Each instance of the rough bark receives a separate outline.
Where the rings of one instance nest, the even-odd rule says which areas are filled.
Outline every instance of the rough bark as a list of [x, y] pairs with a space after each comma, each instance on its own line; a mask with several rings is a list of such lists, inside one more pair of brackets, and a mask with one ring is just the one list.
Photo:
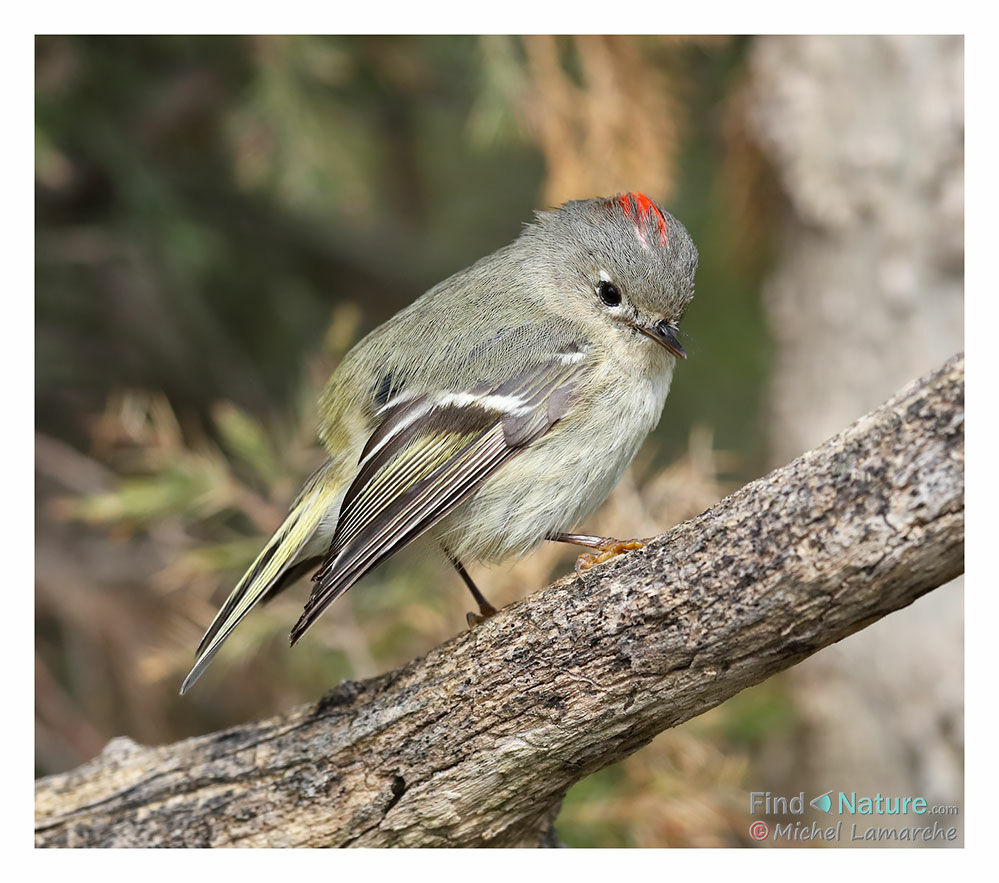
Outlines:
[[[763, 288], [773, 341], [769, 420], [772, 463], [780, 465], [876, 405], [908, 379], [926, 372], [963, 346], [964, 41], [962, 36], [857, 36], [770, 36], [754, 40], [750, 52], [748, 106], [751, 128], [769, 159], [786, 199], [776, 259]], [[773, 790], [825, 790], [834, 782], [865, 782], [887, 793], [918, 793], [939, 804], [960, 804], [963, 797], [963, 586], [959, 584], [798, 666], [788, 681], [798, 724], [782, 746], [774, 742], [756, 765], [757, 778]]]
[[317, 703], [278, 717], [162, 747], [142, 747], [126, 739], [115, 739], [98, 758], [74, 771], [40, 780], [36, 784], [36, 844], [40, 846], [505, 846], [539, 844], [566, 789], [580, 778], [635, 751], [663, 730], [681, 723], [912, 601], [963, 570], [963, 356], [958, 356], [818, 448], [731, 495], [706, 512], [650, 541], [646, 547], [533, 594], [399, 670], [362, 683], [345, 681]]

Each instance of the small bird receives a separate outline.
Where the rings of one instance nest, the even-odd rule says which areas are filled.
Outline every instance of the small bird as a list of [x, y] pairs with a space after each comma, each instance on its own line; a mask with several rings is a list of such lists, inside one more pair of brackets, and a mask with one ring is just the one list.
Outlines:
[[290, 635], [294, 645], [327, 607], [372, 568], [429, 530], [476, 599], [480, 614], [469, 614], [469, 627], [496, 612], [469, 577], [462, 561], [492, 561], [525, 553], [547, 539], [592, 547], [599, 553], [584, 565], [642, 544], [569, 533], [607, 497], [662, 414], [677, 358], [687, 358], [678, 336], [678, 323], [692, 298], [698, 253], [685, 227], [641, 192], [611, 197], [568, 202], [555, 210], [538, 212], [516, 240], [435, 286], [354, 346], [329, 379], [321, 398], [319, 435], [329, 458], [306, 482], [286, 518], [227, 599], [200, 642], [195, 665], [181, 687], [182, 695], [196, 682], [231, 633], [252, 608], [315, 568], [313, 591]]

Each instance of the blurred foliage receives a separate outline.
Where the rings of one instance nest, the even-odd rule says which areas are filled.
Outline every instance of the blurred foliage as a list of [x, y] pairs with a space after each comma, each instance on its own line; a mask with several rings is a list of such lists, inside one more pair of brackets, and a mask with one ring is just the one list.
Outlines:
[[[222, 727], [312, 699], [340, 678], [368, 676], [409, 660], [463, 627], [466, 593], [428, 545], [405, 551], [386, 563], [326, 614], [304, 645], [289, 653], [286, 640], [308, 587], [296, 586], [248, 618], [189, 697], [175, 695], [201, 632], [320, 458], [314, 439], [316, 393], [330, 370], [360, 336], [440, 279], [511, 239], [535, 207], [626, 190], [647, 190], [685, 222], [702, 251], [696, 298], [683, 326], [691, 360], [680, 367], [661, 427], [588, 530], [644, 537], [701, 511], [762, 466], [759, 411], [768, 351], [757, 290], [771, 227], [766, 170], [738, 125], [739, 80], [745, 41], [712, 37], [42, 37], [36, 43], [36, 537], [36, 768], [39, 775], [79, 764], [119, 732], [153, 744]], [[778, 687], [750, 691], [573, 788], [560, 815], [559, 832], [570, 845], [728, 845], [744, 842], [745, 774], [761, 734], [784, 726], [791, 716]], [[552, 544], [524, 560], [481, 573], [491, 599], [505, 604], [567, 569], [572, 552]]]

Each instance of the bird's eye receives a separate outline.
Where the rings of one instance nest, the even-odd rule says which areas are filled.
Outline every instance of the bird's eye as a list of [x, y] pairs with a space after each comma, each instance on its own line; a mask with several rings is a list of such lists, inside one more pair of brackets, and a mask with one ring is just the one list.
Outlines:
[[620, 293], [616, 287], [610, 281], [601, 281], [598, 287], [598, 293], [603, 303], [609, 306], [615, 306], [620, 304], [622, 299]]

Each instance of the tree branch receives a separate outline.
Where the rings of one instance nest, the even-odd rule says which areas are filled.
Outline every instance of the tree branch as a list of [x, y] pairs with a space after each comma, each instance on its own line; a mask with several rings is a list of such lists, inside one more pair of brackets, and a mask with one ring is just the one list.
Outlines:
[[402, 668], [365, 682], [344, 682], [318, 702], [278, 717], [161, 747], [141, 747], [127, 739], [114, 739], [100, 756], [78, 769], [36, 782], [36, 844], [40, 846], [500, 846], [538, 845], [568, 787], [583, 777], [633, 752], [653, 737], [905, 605], [963, 572], [963, 356], [958, 356], [815, 450], [738, 491], [696, 518], [677, 526], [641, 549], [531, 595]]

